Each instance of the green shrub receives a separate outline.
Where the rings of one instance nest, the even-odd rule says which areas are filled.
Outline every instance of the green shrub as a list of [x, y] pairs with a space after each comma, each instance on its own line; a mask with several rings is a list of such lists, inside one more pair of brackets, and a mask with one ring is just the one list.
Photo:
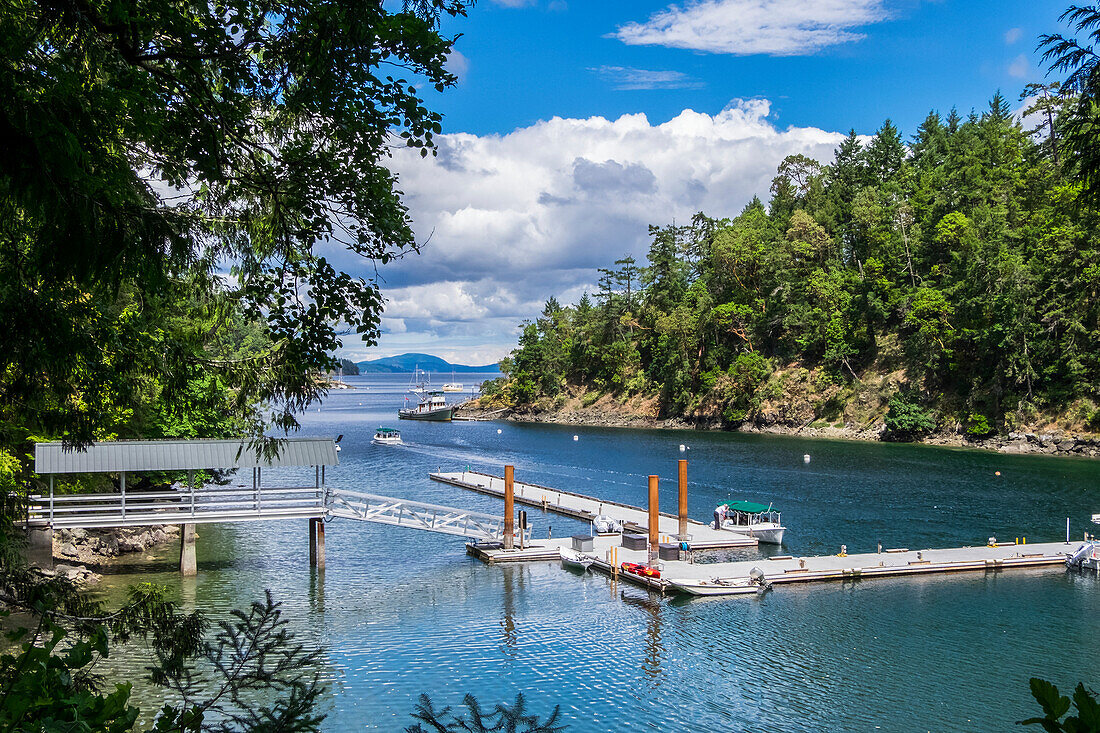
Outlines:
[[931, 432], [936, 426], [936, 419], [933, 411], [924, 408], [912, 397], [899, 392], [891, 397], [888, 404], [888, 412], [884, 419], [886, 430], [884, 439], [898, 441], [912, 441], [924, 436]]
[[967, 422], [966, 432], [968, 436], [975, 438], [982, 438], [991, 435], [994, 431], [985, 415], [977, 413], [970, 413]]
[[586, 393], [583, 397], [581, 402], [582, 406], [586, 408], [590, 406], [600, 399], [602, 393], [594, 390]]
[[1090, 430], [1096, 431], [1100, 432], [1100, 409], [1097, 409], [1088, 417], [1087, 424]]

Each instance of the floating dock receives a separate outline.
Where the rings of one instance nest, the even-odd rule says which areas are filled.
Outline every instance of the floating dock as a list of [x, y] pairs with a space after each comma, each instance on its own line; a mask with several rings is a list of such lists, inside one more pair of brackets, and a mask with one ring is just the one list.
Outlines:
[[[767, 586], [837, 580], [857, 580], [907, 575], [942, 574], [966, 571], [995, 572], [1018, 568], [1065, 565], [1066, 556], [1077, 548], [1077, 544], [1055, 543], [1030, 544], [1000, 543], [995, 546], [985, 546], [915, 550], [900, 548], [873, 553], [820, 556], [773, 556], [733, 562], [699, 563], [682, 560], [666, 560], [658, 563], [659, 579], [621, 571], [621, 563], [645, 564], [649, 558], [646, 550], [631, 550], [621, 546], [621, 538], [616, 535], [595, 537], [593, 550], [586, 553], [597, 558], [591, 568], [653, 590], [698, 595], [733, 595], [757, 592]], [[531, 545], [522, 549], [504, 550], [496, 543], [467, 545], [468, 553], [488, 563], [556, 560], [573, 552], [570, 537], [558, 540], [534, 540]]]
[[[994, 573], [1012, 569], [1065, 566], [1067, 557], [1078, 551], [1079, 543], [1018, 544], [1011, 542], [965, 547], [929, 549], [890, 548], [871, 553], [818, 556], [763, 556], [728, 562], [696, 562], [695, 550], [753, 547], [757, 540], [688, 519], [690, 540], [671, 550], [676, 559], [665, 559], [649, 566], [659, 572], [648, 575], [625, 570], [623, 565], [646, 566], [652, 561], [649, 547], [623, 546], [625, 534], [643, 535], [648, 533], [648, 513], [641, 508], [557, 489], [515, 481], [513, 501], [586, 521], [602, 513], [623, 523], [625, 532], [578, 538], [589, 546], [583, 553], [593, 560], [589, 568], [661, 593], [715, 596], [758, 594], [771, 587], [795, 583], [862, 580], [885, 577], [973, 572]], [[506, 549], [501, 542], [467, 543], [467, 552], [487, 563], [553, 561], [576, 556], [575, 537], [530, 540], [525, 546]], [[433, 472], [431, 479], [491, 496], [505, 497], [504, 478], [479, 472]], [[660, 542], [676, 543], [677, 517], [663, 512], [658, 517]]]
[[[626, 534], [644, 534], [648, 533], [648, 512], [642, 508], [534, 484], [514, 481], [514, 502], [588, 522], [602, 514], [622, 523]], [[755, 538], [725, 530], [716, 530], [710, 525], [689, 519], [687, 544], [690, 551], [731, 549], [758, 546]], [[503, 477], [472, 471], [459, 472], [439, 472], [430, 474], [431, 479], [465, 489], [504, 499], [505, 486]], [[678, 519], [676, 515], [661, 512], [659, 520], [659, 534], [666, 538], [661, 541], [678, 542]], [[544, 548], [543, 555], [557, 557], [556, 551]], [[523, 562], [544, 557], [524, 557]], [[532, 546], [530, 554], [536, 554]]]

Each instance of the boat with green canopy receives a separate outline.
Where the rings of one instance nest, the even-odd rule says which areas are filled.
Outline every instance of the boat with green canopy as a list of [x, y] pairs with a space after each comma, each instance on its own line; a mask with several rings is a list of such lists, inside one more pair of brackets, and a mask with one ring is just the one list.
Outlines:
[[755, 537], [759, 542], [780, 545], [786, 528], [781, 525], [781, 513], [770, 504], [766, 505], [747, 501], [732, 501], [719, 505], [719, 509], [724, 508], [724, 517], [721, 525], [721, 529]]
[[402, 444], [400, 432], [396, 429], [379, 426], [372, 440], [372, 443], [382, 445], [398, 445]]

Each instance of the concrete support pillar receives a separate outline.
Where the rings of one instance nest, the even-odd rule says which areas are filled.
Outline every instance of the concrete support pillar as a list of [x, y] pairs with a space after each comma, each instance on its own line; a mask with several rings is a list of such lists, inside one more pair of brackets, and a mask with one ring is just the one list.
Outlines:
[[659, 527], [659, 505], [658, 476], [651, 474], [648, 478], [649, 499], [648, 514], [648, 529], [649, 551], [648, 557], [650, 568], [656, 564], [658, 557]]
[[503, 545], [504, 549], [512, 549], [514, 545], [514, 467], [511, 465], [505, 465], [504, 526], [504, 530]]
[[679, 538], [683, 541], [687, 539], [688, 516], [687, 493], [687, 459], [680, 459], [678, 465], [678, 532]]
[[195, 576], [197, 572], [196, 549], [196, 537], [195, 524], [184, 524], [180, 526], [180, 554], [179, 569], [182, 576], [188, 577]]
[[46, 570], [50, 570], [54, 568], [53, 553], [53, 527], [28, 528], [28, 540], [25, 550], [25, 557], [29, 565]]
[[324, 570], [325, 566], [325, 524], [322, 518], [313, 518], [309, 520], [309, 531], [310, 565], [320, 570]]

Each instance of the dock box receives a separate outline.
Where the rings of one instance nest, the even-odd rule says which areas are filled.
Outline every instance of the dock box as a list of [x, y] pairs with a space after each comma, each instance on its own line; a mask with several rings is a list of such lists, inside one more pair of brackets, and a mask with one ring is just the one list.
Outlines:
[[594, 538], [589, 535], [574, 535], [572, 538], [572, 549], [581, 552], [590, 552], [594, 550]]
[[627, 534], [623, 533], [621, 546], [627, 549], [636, 550], [646, 550], [648, 545], [648, 539], [646, 535], [642, 534]]
[[679, 560], [680, 547], [678, 543], [660, 543], [658, 546], [658, 555], [660, 560]]

